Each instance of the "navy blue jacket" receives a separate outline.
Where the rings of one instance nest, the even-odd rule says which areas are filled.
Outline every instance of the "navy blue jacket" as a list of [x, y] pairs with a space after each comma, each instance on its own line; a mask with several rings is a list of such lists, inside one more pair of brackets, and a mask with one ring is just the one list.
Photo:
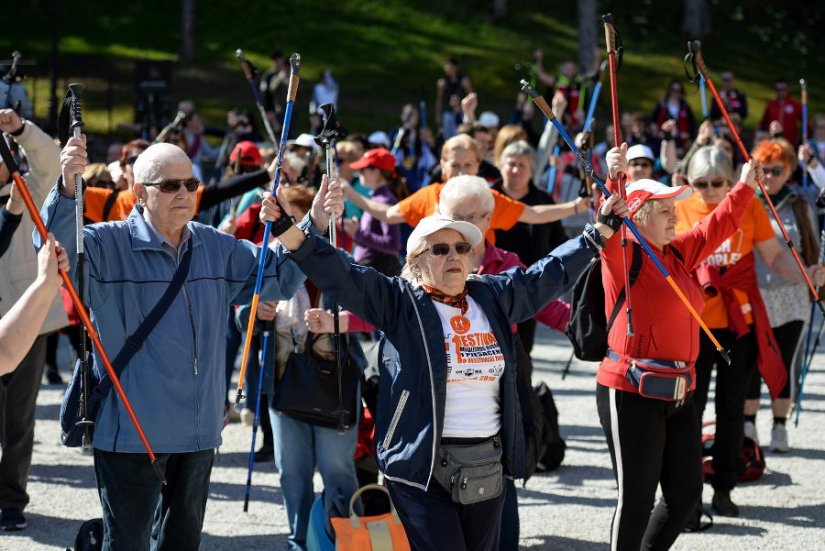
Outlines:
[[[431, 299], [421, 289], [398, 277], [389, 278], [370, 268], [355, 264], [324, 240], [309, 236], [300, 248], [290, 255], [308, 277], [337, 303], [384, 331], [386, 340], [382, 357], [376, 425], [376, 442], [379, 467], [388, 479], [422, 489], [428, 487], [443, 427], [446, 393], [446, 370], [447, 360], [441, 321]], [[515, 268], [498, 275], [472, 276], [467, 283], [469, 295], [476, 300], [487, 316], [504, 355], [505, 370], [501, 380], [501, 430], [505, 473], [515, 478], [524, 477], [525, 443], [516, 380], [516, 354], [511, 325], [533, 317], [542, 307], [565, 292], [598, 251], [588, 240], [581, 236], [565, 243], [527, 269]], [[589, 226], [586, 230], [599, 242], [598, 232]]]

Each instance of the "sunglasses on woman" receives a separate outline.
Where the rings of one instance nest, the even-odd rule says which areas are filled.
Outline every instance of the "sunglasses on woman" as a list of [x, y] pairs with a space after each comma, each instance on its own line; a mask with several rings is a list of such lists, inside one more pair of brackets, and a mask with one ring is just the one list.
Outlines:
[[710, 182], [702, 181], [696, 181], [691, 184], [694, 188], [701, 190], [707, 189], [710, 186], [716, 189], [722, 188], [725, 183], [725, 180], [715, 180]]
[[157, 187], [162, 193], [177, 193], [181, 185], [182, 185], [186, 188], [187, 192], [196, 192], [201, 182], [196, 178], [190, 178], [188, 179], [170, 179], [155, 183], [142, 183], [143, 186], [150, 187]]
[[[437, 243], [428, 248], [434, 256], [443, 256], [449, 253], [451, 246], [445, 243]], [[458, 255], [467, 255], [473, 247], [468, 242], [462, 241], [456, 243], [452, 246]]]
[[778, 177], [783, 173], [784, 169], [783, 167], [776, 166], [774, 167], [763, 167], [763, 170], [766, 176], [771, 175], [769, 176]]

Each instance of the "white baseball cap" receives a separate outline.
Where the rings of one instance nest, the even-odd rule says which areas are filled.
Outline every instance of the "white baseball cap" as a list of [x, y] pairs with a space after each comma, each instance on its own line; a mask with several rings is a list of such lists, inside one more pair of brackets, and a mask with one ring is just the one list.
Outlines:
[[315, 138], [313, 135], [306, 133], [302, 133], [296, 139], [287, 141], [287, 146], [293, 146], [291, 145], [299, 146], [307, 148], [311, 148], [316, 155], [320, 154], [321, 150], [320, 146], [316, 143]]
[[627, 152], [626, 156], [626, 160], [629, 162], [636, 159], [642, 158], [650, 160], [652, 162], [654, 162], [656, 158], [653, 153], [651, 149], [647, 145], [641, 144], [637, 144], [630, 147]]
[[391, 148], [391, 142], [389, 137], [387, 133], [383, 131], [376, 131], [369, 135], [367, 139], [368, 143], [373, 144], [379, 144], [384, 146], [387, 148]]
[[485, 111], [479, 116], [478, 123], [487, 128], [498, 128], [500, 121], [499, 116], [495, 113], [491, 111]]
[[407, 242], [407, 256], [416, 248], [418, 243], [430, 235], [442, 229], [452, 229], [458, 231], [473, 247], [482, 242], [483, 237], [479, 229], [471, 223], [463, 221], [456, 221], [440, 214], [436, 214], [424, 218], [420, 221], [411, 234]]
[[693, 193], [693, 189], [687, 185], [671, 187], [654, 180], [648, 179], [641, 179], [631, 184], [626, 187], [626, 202], [630, 211], [631, 216], [637, 212], [648, 199], [665, 199], [674, 198], [678, 200], [684, 199], [688, 197]]

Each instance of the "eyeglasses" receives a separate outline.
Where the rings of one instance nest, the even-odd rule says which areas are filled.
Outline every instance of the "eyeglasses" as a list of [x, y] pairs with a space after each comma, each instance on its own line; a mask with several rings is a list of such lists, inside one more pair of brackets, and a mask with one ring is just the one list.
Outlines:
[[[449, 253], [451, 246], [450, 244], [442, 243], [437, 243], [428, 248], [434, 256], [443, 256]], [[461, 241], [452, 245], [456, 253], [460, 255], [466, 255], [471, 251], [472, 247], [467, 241]]]
[[132, 155], [134, 156], [129, 156], [125, 161], [125, 165], [134, 165], [138, 157], [138, 155]]
[[648, 168], [652, 168], [653, 164], [648, 161], [644, 160], [645, 161], [638, 161], [634, 160], [629, 162], [629, 166], [634, 167]]
[[763, 167], [763, 169], [765, 176], [779, 177], [784, 171], [783, 167], [776, 166], [774, 167]]
[[201, 182], [196, 178], [191, 178], [189, 179], [170, 179], [155, 183], [142, 183], [143, 186], [150, 187], [157, 187], [162, 193], [175, 193], [179, 191], [181, 184], [186, 188], [187, 192], [196, 192]]
[[715, 189], [719, 189], [726, 183], [725, 180], [715, 180], [710, 182], [702, 181], [696, 181], [691, 184], [694, 188], [701, 190], [707, 189], [710, 186]]
[[457, 216], [459, 215], [450, 216], [453, 220], [458, 221], [463, 221], [475, 224], [476, 222], [480, 222], [487, 218], [490, 214], [489, 212], [487, 213], [471, 214], [464, 216]]

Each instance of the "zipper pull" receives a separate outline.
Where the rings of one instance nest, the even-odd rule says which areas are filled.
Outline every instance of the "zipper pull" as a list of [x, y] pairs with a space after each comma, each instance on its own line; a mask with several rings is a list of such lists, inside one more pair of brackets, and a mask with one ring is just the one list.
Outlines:
[[194, 374], [197, 375], [198, 373], [198, 369], [199, 363], [197, 357], [196, 357], [194, 361]]

